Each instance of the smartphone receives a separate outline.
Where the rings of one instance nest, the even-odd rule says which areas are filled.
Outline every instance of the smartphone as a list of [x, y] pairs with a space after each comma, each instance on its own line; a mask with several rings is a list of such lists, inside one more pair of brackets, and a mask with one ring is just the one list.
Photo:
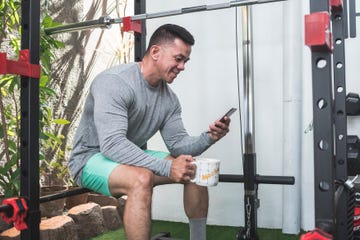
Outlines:
[[229, 117], [238, 109], [234, 108], [231, 108], [228, 112], [224, 114], [224, 115], [220, 120], [220, 122], [225, 122], [225, 117]]

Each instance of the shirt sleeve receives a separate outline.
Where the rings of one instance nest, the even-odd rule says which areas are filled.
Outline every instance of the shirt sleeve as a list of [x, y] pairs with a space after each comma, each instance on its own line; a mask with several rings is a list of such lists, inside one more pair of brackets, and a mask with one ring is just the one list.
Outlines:
[[214, 142], [210, 137], [208, 133], [204, 132], [197, 136], [190, 136], [187, 132], [184, 126], [181, 116], [181, 107], [178, 100], [174, 111], [170, 114], [161, 130], [161, 134], [168, 149], [173, 157], [176, 157], [182, 154], [186, 154], [194, 156], [197, 156], [203, 153], [207, 148], [211, 146]]
[[[134, 98], [134, 90], [123, 81], [116, 75], [107, 75], [105, 81], [103, 75], [101, 80], [97, 79], [93, 82], [90, 90], [94, 100], [94, 120], [99, 140], [100, 148], [101, 153], [114, 161], [124, 164], [148, 168], [158, 175], [163, 176], [169, 176], [172, 161], [156, 158], [145, 154], [143, 150], [132, 142], [127, 139], [128, 119], [128, 110], [131, 105]], [[118, 81], [122, 81], [120, 85]]]

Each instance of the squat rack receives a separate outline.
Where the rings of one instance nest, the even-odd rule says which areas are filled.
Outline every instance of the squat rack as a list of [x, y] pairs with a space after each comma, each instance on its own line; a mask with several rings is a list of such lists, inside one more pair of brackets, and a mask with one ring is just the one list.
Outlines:
[[[38, 121], [39, 107], [39, 88], [38, 81], [40, 76], [35, 76], [29, 72], [25, 74], [21, 73], [21, 121], [21, 182], [20, 195], [25, 198], [29, 208], [25, 221], [28, 228], [21, 231], [21, 239], [39, 239], [40, 233], [39, 229], [40, 219], [40, 214], [39, 203], [53, 200], [67, 196], [78, 194], [88, 190], [73, 191], [52, 196], [39, 198], [39, 152], [39, 125]], [[237, 239], [258, 239], [257, 232], [257, 215], [256, 210], [258, 206], [257, 191], [257, 185], [261, 183], [276, 184], [294, 184], [294, 178], [283, 176], [261, 176], [256, 174], [256, 157], [254, 145], [254, 135], [252, 125], [245, 133], [246, 144], [243, 160], [244, 175], [230, 175], [224, 174], [220, 175], [220, 182], [244, 182], [245, 196], [244, 194], [245, 222], [245, 227], [239, 231]], [[98, 20], [86, 21], [81, 23], [65, 25], [44, 30], [48, 34], [81, 30], [97, 27], [109, 28], [111, 24], [116, 23], [131, 24], [148, 19], [189, 13], [214, 10], [240, 6], [246, 6], [248, 13], [251, 13], [248, 5], [276, 2], [285, 0], [238, 0], [223, 4], [203, 5], [172, 11], [149, 14], [145, 14], [145, 0], [134, 1], [135, 11], [135, 15], [131, 17], [112, 19], [108, 17], [102, 17]], [[40, 1], [29, 1], [25, 0], [21, 2], [21, 24], [22, 28], [21, 41], [21, 49], [29, 51], [29, 61], [30, 65], [39, 66], [40, 38]], [[136, 26], [135, 37], [135, 60], [141, 60], [145, 49], [146, 39], [144, 34], [140, 34], [140, 32], [145, 32], [145, 24], [142, 24], [140, 29]], [[252, 92], [252, 82], [244, 82], [248, 85], [246, 95], [250, 98], [246, 100], [251, 104], [245, 107], [249, 109], [247, 117], [249, 121], [253, 121], [252, 102], [251, 98]], [[252, 61], [251, 42], [249, 37], [244, 49], [247, 53], [248, 65]], [[0, 211], [11, 213], [14, 209], [9, 205], [0, 206]], [[251, 26], [251, 18], [247, 18], [247, 25]], [[243, 77], [250, 81], [249, 75]], [[251, 32], [249, 32], [247, 37], [251, 36]], [[252, 74], [252, 72], [248, 72], [245, 74]]]
[[[352, 240], [354, 236], [353, 226], [354, 222], [354, 184], [348, 175], [347, 116], [345, 65], [345, 40], [348, 36], [348, 18], [347, 11], [351, 12], [349, 18], [350, 26], [350, 37], [356, 37], [356, 29], [355, 18], [360, 15], [355, 12], [355, 0], [349, 0], [349, 8], [346, 0], [310, 0], [310, 14], [305, 16], [305, 44], [310, 47], [312, 60], [313, 102], [314, 156], [314, 177], [315, 205], [315, 227], [331, 234], [335, 240]], [[310, 237], [305, 239], [315, 239]]]

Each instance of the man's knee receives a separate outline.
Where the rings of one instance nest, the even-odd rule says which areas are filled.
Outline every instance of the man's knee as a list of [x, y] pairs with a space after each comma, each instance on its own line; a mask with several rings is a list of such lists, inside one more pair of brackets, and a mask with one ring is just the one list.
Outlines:
[[141, 188], [148, 189], [152, 190], [152, 189], [154, 185], [154, 176], [153, 172], [145, 168], [139, 168], [134, 177], [133, 187], [137, 189]]
[[130, 166], [124, 165], [120, 165], [114, 169], [110, 175], [108, 182], [111, 193], [116, 196], [125, 194], [128, 195], [136, 192], [140, 193], [145, 191], [147, 192], [152, 191], [153, 186], [154, 182], [154, 174], [149, 170], [145, 168]]

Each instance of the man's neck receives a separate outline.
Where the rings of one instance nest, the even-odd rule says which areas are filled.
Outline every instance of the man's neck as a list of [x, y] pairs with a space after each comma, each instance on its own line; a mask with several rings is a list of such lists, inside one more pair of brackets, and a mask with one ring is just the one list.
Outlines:
[[139, 66], [140, 66], [141, 73], [146, 81], [152, 86], [156, 87], [161, 81], [161, 79], [159, 79], [157, 73], [152, 70], [155, 69], [148, 65], [146, 61], [141, 61], [143, 62], [139, 62]]

